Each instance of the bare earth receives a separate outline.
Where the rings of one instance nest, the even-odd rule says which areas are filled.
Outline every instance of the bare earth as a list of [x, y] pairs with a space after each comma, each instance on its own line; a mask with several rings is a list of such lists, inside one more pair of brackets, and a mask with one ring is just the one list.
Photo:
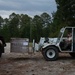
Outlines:
[[5, 52], [2, 56], [2, 58], [0, 58], [0, 75], [75, 75], [75, 59], [71, 58], [71, 57], [68, 53], [66, 54], [67, 53], [60, 54], [58, 60], [56, 61], [47, 61], [45, 60], [40, 52], [35, 53], [31, 54], [27, 54], [26, 52], [26, 54], [18, 53], [10, 53], [10, 44], [7, 44], [7, 47], [5, 48]]

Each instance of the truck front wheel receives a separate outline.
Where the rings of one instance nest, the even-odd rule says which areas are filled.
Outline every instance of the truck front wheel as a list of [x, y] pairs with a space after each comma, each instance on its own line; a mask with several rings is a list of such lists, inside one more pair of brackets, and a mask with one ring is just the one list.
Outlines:
[[42, 53], [44, 57], [47, 61], [53, 61], [57, 59], [58, 57], [58, 52], [57, 48], [53, 47], [49, 47], [45, 49], [44, 49]]

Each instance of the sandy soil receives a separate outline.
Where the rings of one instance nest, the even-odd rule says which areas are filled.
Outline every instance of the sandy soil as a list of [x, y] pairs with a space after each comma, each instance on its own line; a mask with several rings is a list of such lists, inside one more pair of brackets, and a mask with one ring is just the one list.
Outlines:
[[59, 59], [56, 61], [45, 61], [45, 60], [40, 52], [31, 54], [27, 54], [26, 52], [26, 54], [18, 53], [10, 53], [10, 44], [7, 44], [7, 47], [5, 48], [5, 52], [2, 56], [2, 58], [0, 58], [0, 75], [75, 75], [75, 59], [71, 58], [71, 56], [67, 53], [68, 54], [64, 53], [59, 55]]

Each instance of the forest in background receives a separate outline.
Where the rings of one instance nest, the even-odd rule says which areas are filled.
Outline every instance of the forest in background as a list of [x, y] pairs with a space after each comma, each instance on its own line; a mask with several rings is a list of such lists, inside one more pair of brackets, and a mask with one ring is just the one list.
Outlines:
[[31, 42], [34, 38], [37, 42], [38, 42], [41, 36], [42, 37], [57, 37], [59, 33], [60, 29], [60, 28], [68, 26], [74, 27], [75, 25], [75, 0], [55, 0], [57, 5], [57, 10], [56, 12], [52, 12], [52, 16], [45, 12], [40, 15], [35, 15], [33, 18], [26, 14], [17, 14], [13, 12], [13, 13], [9, 15], [9, 18], [7, 18], [3, 19], [0, 15], [0, 35], [4, 36], [4, 37], [7, 43], [8, 42], [10, 41], [10, 38], [29, 38]]

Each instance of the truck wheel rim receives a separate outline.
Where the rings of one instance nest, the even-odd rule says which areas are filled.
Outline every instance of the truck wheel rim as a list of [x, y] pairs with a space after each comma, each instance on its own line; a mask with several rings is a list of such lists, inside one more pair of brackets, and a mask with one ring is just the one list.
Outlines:
[[55, 51], [53, 50], [48, 50], [47, 53], [47, 57], [49, 58], [53, 58], [55, 55]]

